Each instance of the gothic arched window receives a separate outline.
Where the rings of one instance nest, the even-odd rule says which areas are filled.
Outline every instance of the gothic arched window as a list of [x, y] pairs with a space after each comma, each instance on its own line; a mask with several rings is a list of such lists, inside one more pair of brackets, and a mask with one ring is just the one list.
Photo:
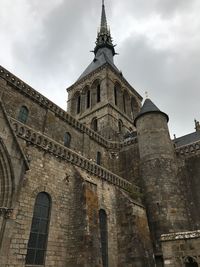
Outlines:
[[27, 121], [29, 112], [27, 107], [25, 106], [21, 106], [18, 116], [18, 120], [23, 123], [25, 124]]
[[97, 102], [98, 104], [101, 100], [101, 95], [100, 92], [101, 94], [100, 89], [100, 84], [98, 84], [97, 87]]
[[198, 265], [196, 261], [193, 257], [187, 257], [185, 260], [185, 267], [198, 267]]
[[86, 108], [89, 108], [90, 107], [90, 103], [91, 99], [90, 90], [88, 90], [87, 93], [87, 97]]
[[66, 147], [70, 147], [71, 137], [71, 136], [67, 131], [64, 135], [64, 146]]
[[81, 113], [80, 112], [81, 102], [81, 96], [79, 95], [77, 99], [77, 114]]
[[28, 244], [28, 246], [26, 258], [26, 264], [29, 265], [44, 265], [45, 256], [47, 244], [50, 215], [51, 202], [50, 197], [47, 193], [43, 192], [42, 192], [37, 195], [35, 203], [30, 234]]
[[91, 123], [91, 127], [94, 131], [98, 131], [98, 124], [96, 116], [95, 118], [93, 118]]
[[99, 165], [101, 165], [101, 154], [98, 150], [96, 158], [96, 163]]
[[100, 229], [101, 245], [101, 249], [102, 257], [103, 267], [108, 267], [108, 240], [107, 223], [107, 215], [105, 211], [106, 210], [100, 209], [99, 212], [99, 223]]

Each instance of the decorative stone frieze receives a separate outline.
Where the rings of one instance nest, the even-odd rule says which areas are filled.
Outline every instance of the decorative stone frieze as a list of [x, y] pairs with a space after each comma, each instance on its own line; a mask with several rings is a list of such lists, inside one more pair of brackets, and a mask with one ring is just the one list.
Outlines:
[[9, 219], [10, 218], [13, 211], [13, 209], [5, 207], [0, 207], [0, 218], [2, 215], [5, 219]]
[[14, 131], [17, 136], [27, 141], [31, 145], [33, 145], [56, 157], [71, 163], [79, 167], [84, 169], [91, 174], [95, 175], [102, 179], [119, 187], [129, 192], [134, 192], [132, 191], [138, 192], [140, 191], [138, 187], [133, 185], [129, 182], [115, 174], [102, 167], [98, 165], [86, 158], [64, 146], [44, 135], [35, 131], [29, 127], [19, 122], [12, 118], [9, 118]]
[[200, 143], [199, 141], [188, 145], [182, 146], [178, 148], [176, 148], [176, 153], [181, 156], [191, 156], [195, 155], [200, 152]]
[[197, 231], [180, 232], [172, 233], [169, 234], [165, 234], [161, 235], [161, 241], [168, 241], [179, 240], [186, 239], [199, 238], [200, 236], [200, 230], [195, 230]]

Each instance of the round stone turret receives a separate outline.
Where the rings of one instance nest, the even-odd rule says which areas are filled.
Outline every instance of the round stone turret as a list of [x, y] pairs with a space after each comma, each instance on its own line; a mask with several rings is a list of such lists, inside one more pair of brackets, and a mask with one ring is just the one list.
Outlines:
[[185, 205], [180, 188], [180, 182], [177, 175], [178, 171], [174, 147], [169, 135], [169, 132], [167, 123], [169, 119], [168, 115], [158, 109], [150, 99], [146, 99], [140, 112], [137, 116], [134, 122], [137, 130], [141, 165], [141, 170], [142, 176], [144, 197], [147, 210], [148, 218], [154, 244], [155, 253], [161, 253], [159, 240], [161, 235], [166, 233], [175, 232], [187, 229], [188, 222], [187, 218]]

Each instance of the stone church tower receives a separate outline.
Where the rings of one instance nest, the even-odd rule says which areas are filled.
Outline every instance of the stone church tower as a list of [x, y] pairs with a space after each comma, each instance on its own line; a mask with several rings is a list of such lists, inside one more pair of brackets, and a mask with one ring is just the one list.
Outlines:
[[68, 112], [78, 120], [107, 138], [111, 140], [119, 140], [123, 138], [124, 134], [133, 131], [133, 121], [140, 108], [141, 104], [142, 98], [128, 82], [123, 76], [121, 70], [120, 72], [114, 63], [114, 56], [116, 55], [115, 48], [113, 44], [111, 34], [107, 24], [105, 9], [104, 3], [102, 6], [102, 11], [100, 29], [98, 33], [94, 50], [94, 59], [73, 85], [67, 89], [68, 93]]
[[200, 267], [200, 135], [199, 122], [195, 121], [196, 131], [184, 136], [171, 140], [168, 128], [168, 115], [163, 112], [148, 98], [142, 103], [142, 98], [123, 76], [114, 63], [115, 50], [110, 31], [107, 25], [104, 1], [102, 7], [101, 22], [94, 50], [94, 59], [73, 85], [68, 88], [68, 108], [66, 112], [12, 73], [0, 66], [0, 267], [156, 267]]

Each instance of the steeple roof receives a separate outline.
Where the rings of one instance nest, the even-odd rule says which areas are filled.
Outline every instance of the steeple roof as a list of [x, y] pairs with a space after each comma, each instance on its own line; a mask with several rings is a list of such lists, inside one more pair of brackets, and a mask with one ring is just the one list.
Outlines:
[[138, 118], [139, 118], [145, 114], [150, 113], [158, 113], [163, 114], [166, 118], [168, 122], [169, 120], [169, 118], [167, 114], [163, 112], [148, 98], [147, 98], [144, 103], [140, 111], [136, 117], [134, 121], [134, 125], [136, 126], [136, 122]]
[[113, 58], [116, 53], [115, 54], [114, 44], [113, 46], [110, 30], [107, 24], [106, 14], [104, 0], [102, 0], [102, 7], [101, 18], [100, 27], [97, 34], [96, 45], [93, 52], [94, 52], [95, 56], [94, 60], [91, 63], [81, 75], [78, 79], [78, 81], [90, 73], [94, 71], [106, 63], [109, 63], [114, 69], [120, 73], [116, 66], [115, 66]]

